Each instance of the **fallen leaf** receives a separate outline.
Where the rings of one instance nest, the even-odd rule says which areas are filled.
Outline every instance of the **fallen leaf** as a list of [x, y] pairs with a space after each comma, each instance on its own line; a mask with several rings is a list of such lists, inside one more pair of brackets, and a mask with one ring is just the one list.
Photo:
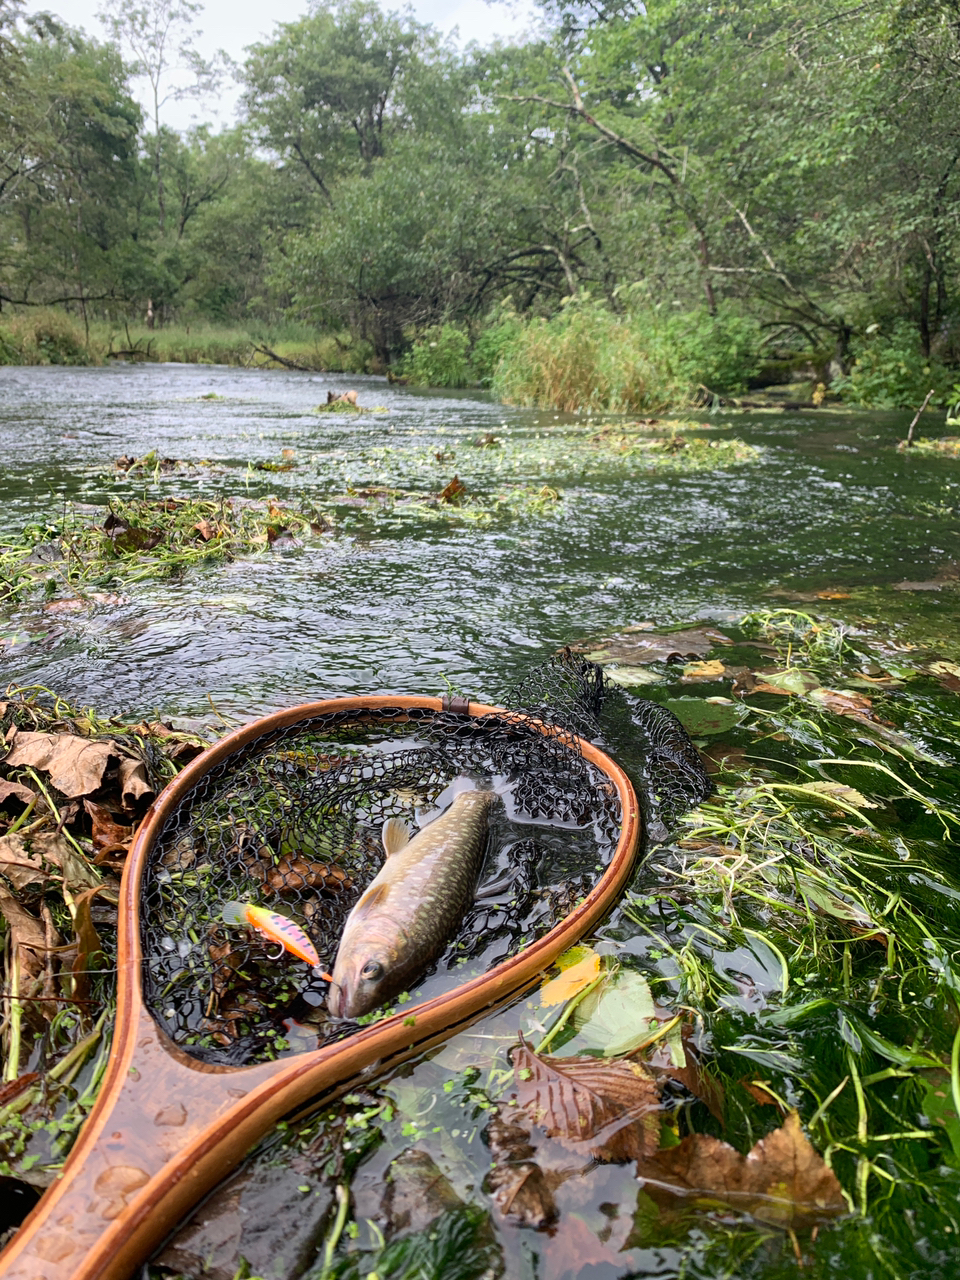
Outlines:
[[720, 1140], [706, 1135], [688, 1135], [677, 1146], [661, 1151], [638, 1168], [638, 1179], [653, 1186], [720, 1199], [760, 1220], [786, 1228], [810, 1224], [848, 1211], [838, 1180], [806, 1138], [796, 1111], [789, 1112], [782, 1126], [757, 1143], [745, 1157]]
[[869, 800], [858, 790], [843, 783], [823, 780], [805, 783], [802, 788], [806, 791], [842, 801], [859, 809], [873, 809], [881, 807], [878, 803]]
[[99, 789], [105, 772], [118, 753], [115, 743], [82, 738], [74, 735], [19, 731], [16, 736], [12, 748], [2, 763], [8, 767], [30, 767], [48, 772], [52, 785], [64, 795], [71, 798], [89, 794]]
[[851, 690], [833, 690], [825, 688], [812, 689], [808, 697], [832, 712], [852, 718], [874, 722], [877, 718], [873, 713], [872, 699]]
[[949, 675], [960, 678], [960, 664], [953, 663], [941, 660], [930, 663], [928, 668], [931, 673], [938, 675]]
[[742, 1078], [739, 1083], [753, 1099], [761, 1105], [770, 1105], [780, 1107], [778, 1099], [765, 1087], [764, 1082], [750, 1080], [746, 1078]]
[[738, 724], [745, 712], [745, 706], [737, 703], [716, 703], [692, 696], [667, 700], [664, 704], [678, 719], [691, 737], [695, 738], [725, 733]]
[[11, 942], [18, 953], [22, 972], [27, 978], [37, 978], [43, 973], [46, 948], [46, 936], [44, 927], [40, 920], [18, 903], [16, 899], [0, 890], [0, 916], [4, 917], [8, 924]]
[[99, 885], [78, 894], [73, 903], [73, 924], [76, 947], [76, 957], [72, 965], [73, 985], [73, 999], [83, 1002], [89, 998], [90, 988], [89, 970], [100, 967], [103, 959], [101, 942], [93, 922], [91, 910], [93, 899], [103, 891], [105, 886]]
[[520, 1226], [541, 1229], [556, 1221], [559, 1214], [553, 1192], [563, 1177], [554, 1172], [547, 1173], [531, 1158], [535, 1153], [528, 1131], [509, 1108], [503, 1107], [496, 1112], [487, 1128], [487, 1139], [494, 1165], [487, 1180], [495, 1205], [504, 1216], [514, 1219]]
[[626, 1161], [654, 1153], [659, 1143], [659, 1092], [655, 1081], [638, 1063], [627, 1061], [601, 1061], [588, 1057], [556, 1058], [536, 1055], [528, 1046], [522, 1045], [511, 1054], [515, 1077], [514, 1087], [518, 1110], [524, 1111], [528, 1119], [571, 1150], [603, 1161]]
[[714, 681], [723, 678], [726, 673], [726, 669], [722, 661], [717, 660], [701, 661], [688, 663], [683, 669], [682, 682], [697, 682]]
[[604, 666], [604, 677], [615, 684], [628, 688], [663, 682], [664, 677], [646, 666], [631, 665], [627, 666]]
[[[542, 1007], [548, 1007], [566, 1002], [585, 988], [599, 975], [602, 961], [600, 955], [588, 948], [575, 948], [558, 959], [557, 965], [561, 970], [560, 975], [544, 983], [540, 992], [540, 1002]], [[563, 962], [574, 953], [579, 953], [568, 963]]]
[[28, 1072], [0, 1086], [0, 1108], [4, 1107], [22, 1092], [40, 1080], [40, 1075], [36, 1072]]
[[[724, 1090], [717, 1080], [705, 1073], [701, 1068], [698, 1054], [689, 1041], [692, 1034], [690, 1028], [685, 1026], [681, 1033], [682, 1064], [678, 1065], [674, 1062], [659, 1063], [654, 1060], [648, 1064], [655, 1073], [667, 1075], [683, 1084], [688, 1091], [703, 1102], [714, 1117], [722, 1124], [724, 1120]], [[669, 1052], [669, 1046], [664, 1046], [664, 1052]]]
[[104, 849], [120, 846], [128, 846], [133, 834], [133, 826], [118, 823], [107, 809], [85, 798], [83, 805], [92, 822], [92, 840], [95, 853], [99, 855]]
[[0, 872], [18, 893], [30, 885], [48, 881], [51, 875], [50, 870], [41, 856], [28, 850], [19, 834], [14, 834], [0, 837]]
[[121, 798], [124, 810], [135, 811], [140, 801], [148, 797], [152, 798], [155, 793], [147, 778], [145, 767], [142, 761], [121, 756], [118, 770]]
[[789, 668], [779, 671], [758, 671], [754, 673], [745, 673], [738, 679], [736, 691], [748, 694], [757, 693], [769, 693], [784, 696], [795, 696], [808, 694], [819, 686], [819, 681], [813, 673], [797, 668]]
[[580, 651], [601, 646], [607, 661], [635, 664], [689, 660], [704, 658], [719, 645], [729, 645], [733, 643], [725, 634], [713, 628], [705, 627], [659, 635], [644, 631], [634, 631], [630, 629], [611, 638], [585, 645], [575, 646]]
[[386, 1174], [386, 1189], [381, 1202], [380, 1211], [387, 1224], [387, 1234], [391, 1240], [399, 1235], [425, 1230], [442, 1212], [461, 1206], [462, 1202], [450, 1181], [426, 1151], [407, 1149], [393, 1160]]
[[883, 934], [878, 928], [865, 910], [840, 898], [811, 877], [799, 872], [793, 877], [798, 891], [806, 901], [833, 918], [856, 926], [860, 929]]
[[640, 974], [630, 969], [622, 969], [609, 976], [580, 1002], [573, 1015], [573, 1021], [578, 1033], [578, 1048], [600, 1049], [605, 1057], [614, 1057], [631, 1052], [646, 1040], [659, 1024], [656, 1007], [647, 980]]
[[[36, 793], [21, 784], [0, 779], [0, 807], [7, 807], [7, 800], [13, 800], [22, 808], [38, 798]], [[16, 804], [10, 807], [16, 808]]]
[[193, 527], [193, 531], [197, 533], [204, 542], [209, 541], [216, 537], [218, 533], [217, 527], [204, 518], [199, 521]]
[[456, 474], [438, 496], [440, 501], [449, 504], [457, 502], [466, 490], [466, 486]]

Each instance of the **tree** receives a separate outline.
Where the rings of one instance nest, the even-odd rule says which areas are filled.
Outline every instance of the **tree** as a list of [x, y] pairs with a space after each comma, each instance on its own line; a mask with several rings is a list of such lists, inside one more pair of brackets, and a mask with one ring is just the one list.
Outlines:
[[403, 78], [430, 46], [428, 30], [407, 17], [383, 13], [373, 0], [343, 0], [339, 5], [328, 1], [317, 6], [308, 17], [281, 26], [273, 42], [253, 46], [243, 72], [247, 87], [244, 99], [257, 138], [283, 163], [301, 167], [329, 206], [334, 204], [332, 189], [339, 176], [370, 164], [385, 153], [388, 137], [403, 131], [410, 123], [403, 104]]
[[[202, 33], [192, 31], [196, 16], [204, 7], [196, 0], [147, 0], [143, 4], [131, 6], [123, 0], [106, 0], [106, 6], [98, 15], [117, 43], [131, 52], [133, 73], [145, 77], [149, 82], [152, 100], [154, 170], [161, 232], [166, 229], [166, 194], [162, 162], [163, 140], [161, 125], [161, 109], [167, 102], [200, 97], [217, 89], [228, 59], [222, 51], [212, 60], [204, 60], [193, 43], [194, 36]], [[187, 71], [190, 78], [187, 84], [170, 84], [170, 76], [179, 71]]]

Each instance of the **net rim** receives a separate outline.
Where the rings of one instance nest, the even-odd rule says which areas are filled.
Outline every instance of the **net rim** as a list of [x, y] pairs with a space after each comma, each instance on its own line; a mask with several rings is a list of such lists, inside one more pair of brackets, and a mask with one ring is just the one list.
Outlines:
[[[175, 1045], [147, 1011], [140, 974], [143, 958], [139, 924], [140, 893], [147, 862], [169, 816], [209, 772], [257, 739], [316, 717], [347, 711], [423, 710], [451, 714], [450, 698], [380, 694], [345, 696], [294, 705], [255, 719], [226, 735], [194, 759], [167, 786], [146, 812], [131, 847], [121, 881], [118, 947], [118, 1024], [126, 1011], [144, 1010], [173, 1053], [196, 1066], [202, 1065]], [[597, 921], [624, 885], [640, 841], [642, 819], [634, 787], [624, 771], [602, 750], [573, 732], [562, 730], [563, 737], [615, 785], [622, 815], [619, 837], [607, 867], [581, 903], [538, 940], [457, 988], [416, 1004], [405, 1005], [402, 1011], [354, 1033], [349, 1039], [298, 1055], [295, 1060], [314, 1058], [378, 1036], [384, 1039], [399, 1026], [409, 1029], [410, 1019], [449, 1009], [452, 1021], [460, 1021], [466, 1008], [475, 1013], [533, 978]], [[469, 720], [498, 715], [526, 725], [555, 738], [559, 727], [530, 714], [495, 705], [464, 700], [456, 704], [455, 713]], [[244, 1071], [252, 1067], [220, 1067], [216, 1064], [203, 1064], [205, 1070]], [[477, 1002], [474, 998], [479, 988], [490, 988], [491, 1000]]]

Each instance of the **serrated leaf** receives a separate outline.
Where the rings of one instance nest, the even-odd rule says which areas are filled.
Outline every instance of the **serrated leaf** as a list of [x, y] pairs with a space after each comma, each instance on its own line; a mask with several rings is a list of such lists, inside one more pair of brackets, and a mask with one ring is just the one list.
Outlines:
[[641, 974], [622, 968], [585, 997], [574, 1012], [573, 1021], [578, 1033], [577, 1047], [601, 1050], [605, 1057], [614, 1057], [630, 1053], [645, 1041], [658, 1024], [656, 1007], [648, 984]]
[[627, 1061], [607, 1062], [588, 1057], [556, 1058], [537, 1055], [524, 1044], [512, 1053], [517, 1106], [529, 1120], [564, 1145], [594, 1159], [614, 1161], [636, 1159], [654, 1154], [659, 1144], [659, 1092], [656, 1082], [638, 1063]]

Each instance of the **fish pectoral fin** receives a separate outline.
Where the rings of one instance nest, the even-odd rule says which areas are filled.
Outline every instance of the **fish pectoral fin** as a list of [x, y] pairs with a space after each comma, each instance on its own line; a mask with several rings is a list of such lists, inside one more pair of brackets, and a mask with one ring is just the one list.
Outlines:
[[385, 852], [388, 858], [394, 853], [405, 847], [410, 841], [410, 833], [406, 824], [401, 818], [391, 817], [384, 822], [382, 833], [382, 840]]
[[362, 915], [376, 908], [384, 903], [388, 895], [388, 886], [382, 883], [374, 885], [363, 894], [356, 904], [351, 915], [355, 917]]

